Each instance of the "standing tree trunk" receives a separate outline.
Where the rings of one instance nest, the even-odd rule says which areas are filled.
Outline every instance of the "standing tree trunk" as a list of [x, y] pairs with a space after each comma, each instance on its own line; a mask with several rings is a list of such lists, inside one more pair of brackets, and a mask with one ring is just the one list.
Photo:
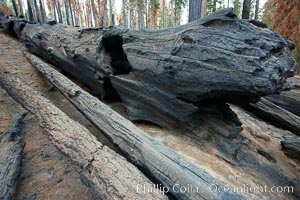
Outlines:
[[259, 11], [259, 7], [260, 1], [258, 0], [256, 0], [255, 14], [255, 20], [259, 19], [258, 18]]
[[65, 0], [64, 5], [65, 5], [66, 19], [68, 25], [72, 24], [71, 23], [70, 16], [70, 12], [68, 0]]
[[18, 0], [18, 1], [20, 12], [21, 15], [24, 16], [23, 8], [23, 4], [22, 0]]
[[162, 0], [162, 28], [166, 28], [166, 15], [165, 14], [166, 10], [166, 6], [165, 3], [166, 5], [166, 0]]
[[243, 3], [242, 20], [243, 19], [249, 19], [250, 17], [251, 4], [251, 0], [244, 0]]
[[53, 7], [52, 11], [53, 9], [53, 16], [56, 21], [58, 20], [56, 12], [57, 8], [56, 10], [56, 0], [52, 0], [52, 5]]
[[40, 11], [41, 15], [42, 23], [46, 23], [47, 22], [47, 18], [44, 5], [42, 0], [39, 0], [40, 7]]
[[16, 0], [12, 0], [12, 2], [14, 10], [16, 16], [18, 16], [18, 12], [17, 5], [15, 1]]
[[36, 18], [37, 22], [41, 23], [41, 19], [38, 6], [37, 1], [37, 0], [32, 1], [34, 2], [35, 11], [36, 15]]
[[114, 21], [113, 6], [113, 1], [111, 0], [109, 0], [109, 14], [110, 18], [109, 16], [110, 20], [110, 24], [108, 25], [112, 26], [116, 23]]
[[56, 0], [56, 5], [58, 16], [59, 23], [63, 23], [62, 15], [61, 8], [59, 0]]
[[94, 12], [96, 11], [94, 1], [95, 0], [91, 0], [90, 5], [90, 11], [93, 19], [91, 20], [94, 22], [93, 26], [96, 27], [97, 27], [96, 13]]
[[129, 29], [131, 24], [130, 21], [131, 12], [130, 11], [130, 0], [123, 0], [124, 6], [123, 14], [124, 20], [124, 26]]
[[71, 22], [72, 24], [70, 25], [74, 26], [73, 12], [71, 1], [72, 0], [68, 0], [69, 7]]
[[33, 13], [31, 4], [30, 0], [27, 0], [28, 15], [28, 18], [29, 22], [33, 22]]
[[170, 5], [171, 14], [170, 18], [169, 22], [170, 20], [170, 24], [172, 27], [175, 26], [176, 22], [175, 21], [175, 0], [171, 0]]
[[137, 5], [138, 21], [138, 30], [143, 30], [145, 28], [144, 21], [144, 8], [145, 8], [144, 4], [144, 0], [138, 0]]
[[198, 19], [200, 19], [201, 15], [202, 0], [189, 0], [189, 17], [188, 21], [190, 22], [194, 21]]
[[206, 16], [207, 4], [207, 0], [202, 0], [201, 14], [201, 17]]

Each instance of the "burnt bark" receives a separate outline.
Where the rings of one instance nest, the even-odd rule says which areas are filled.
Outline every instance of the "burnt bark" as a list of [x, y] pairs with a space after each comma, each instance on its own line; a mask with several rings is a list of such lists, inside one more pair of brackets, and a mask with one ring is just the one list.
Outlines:
[[136, 190], [137, 185], [144, 185], [148, 188], [152, 184], [135, 166], [131, 164], [122, 157], [106, 146], [102, 145], [87, 129], [77, 122], [71, 119], [48, 100], [30, 87], [25, 84], [18, 77], [2, 68], [0, 71], [0, 84], [11, 96], [37, 117], [40, 125], [46, 132], [55, 146], [67, 156], [76, 164], [81, 168], [80, 174], [83, 182], [92, 190], [98, 199], [130, 199], [167, 199], [162, 193], [146, 193]]
[[282, 148], [285, 154], [290, 157], [295, 159], [300, 160], [300, 138], [299, 136], [291, 135], [285, 135], [283, 141], [281, 141]]
[[32, 5], [30, 1], [31, 0], [27, 0], [28, 15], [28, 18], [29, 22], [33, 22], [33, 14]]
[[24, 140], [22, 121], [28, 112], [26, 111], [20, 113], [15, 115], [7, 132], [3, 134], [0, 145], [0, 199], [9, 200], [14, 199], [15, 189], [16, 191], [17, 180], [20, 170], [21, 166], [23, 149], [25, 145]]
[[190, 22], [200, 19], [201, 15], [202, 7], [202, 0], [189, 0], [189, 17], [188, 21]]
[[[231, 9], [225, 9], [189, 24], [168, 29], [155, 31], [136, 31], [112, 27], [105, 29], [81, 29], [59, 25], [45, 25], [39, 26], [28, 23], [22, 32], [22, 39], [30, 51], [42, 57], [63, 70], [91, 88], [95, 94], [101, 97], [114, 98], [120, 97], [127, 108], [130, 120], [143, 120], [152, 122], [164, 127], [175, 129], [182, 129], [187, 134], [192, 135], [199, 130], [205, 129], [213, 133], [218, 133], [230, 138], [235, 138], [241, 129], [237, 116], [229, 108], [228, 103], [247, 103], [258, 100], [262, 96], [280, 92], [287, 88], [286, 79], [294, 75], [296, 71], [296, 64], [291, 54], [291, 50], [295, 47], [293, 43], [285, 39], [277, 33], [269, 29], [258, 27], [244, 20], [238, 20]], [[221, 125], [216, 127], [215, 123]]]
[[244, 108], [253, 113], [265, 121], [278, 127], [281, 128], [288, 130], [300, 136], [300, 117], [282, 108], [268, 100], [264, 98], [262, 98], [259, 102], [255, 103], [251, 103], [246, 105], [242, 105]]
[[[24, 52], [25, 55], [34, 66], [44, 75], [46, 79], [56, 87], [76, 108], [94, 124], [96, 128], [100, 130], [115, 144], [119, 147], [131, 162], [138, 166], [146, 173], [157, 181], [170, 189], [170, 193], [179, 199], [243, 199], [244, 197], [237, 194], [224, 192], [218, 193], [210, 191], [208, 185], [214, 183], [218, 185], [223, 185], [218, 180], [213, 178], [204, 170], [197, 167], [184, 158], [168, 148], [148, 135], [129, 121], [114, 111], [108, 106], [82, 89], [63, 75], [43, 61], [39, 58], [27, 52]], [[174, 191], [174, 187], [187, 187], [189, 183], [196, 188], [201, 188], [201, 193], [190, 191], [182, 193]]]
[[250, 19], [251, 4], [251, 0], [244, 0], [243, 3], [242, 15], [242, 19]]

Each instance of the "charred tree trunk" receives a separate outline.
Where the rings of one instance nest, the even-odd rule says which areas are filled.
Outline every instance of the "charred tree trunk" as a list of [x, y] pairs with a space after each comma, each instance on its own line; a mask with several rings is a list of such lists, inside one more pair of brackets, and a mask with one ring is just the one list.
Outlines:
[[9, 130], [3, 134], [2, 139], [0, 145], [0, 199], [9, 200], [14, 199], [15, 189], [16, 191], [17, 180], [21, 166], [22, 159], [23, 149], [25, 145], [24, 140], [24, 136], [23, 132], [22, 121], [28, 112], [22, 112], [15, 117], [11, 123]]
[[70, 102], [100, 130], [115, 144], [119, 147], [128, 158], [130, 160], [153, 178], [169, 188], [180, 187], [187, 187], [190, 183], [196, 188], [201, 188], [201, 193], [191, 191], [182, 193], [179, 193], [171, 189], [170, 191], [176, 198], [181, 199], [243, 199], [243, 197], [236, 194], [223, 192], [217, 193], [210, 191], [208, 185], [214, 183], [218, 185], [223, 185], [202, 169], [198, 168], [188, 161], [148, 135], [99, 100], [83, 90], [71, 81], [37, 57], [29, 53], [24, 52], [26, 56], [29, 60]]
[[[183, 26], [157, 31], [146, 31], [140, 32], [112, 27], [107, 29], [90, 29], [64, 28], [60, 25], [51, 26], [47, 25], [38, 26], [31, 24], [27, 24], [22, 32], [22, 38], [30, 51], [46, 59], [90, 87], [99, 97], [116, 98], [120, 97], [127, 108], [130, 120], [143, 120], [152, 122], [167, 128], [185, 130], [183, 131], [199, 140], [199, 135], [194, 134], [201, 130], [206, 130], [212, 133], [217, 133], [229, 138], [235, 138], [241, 129], [241, 124], [234, 113], [229, 108], [228, 103], [232, 103], [257, 101], [261, 96], [280, 92], [286, 88], [286, 78], [294, 75], [296, 71], [296, 64], [291, 54], [294, 44], [284, 38], [277, 33], [237, 19], [233, 13], [232, 9], [225, 9], [209, 16]], [[219, 124], [218, 128], [214, 124]]]
[[300, 138], [299, 136], [289, 135], [285, 135], [283, 141], [281, 141], [282, 148], [285, 154], [292, 158], [299, 160], [300, 160]]
[[[87, 129], [77, 122], [71, 119], [48, 100], [25, 84], [17, 77], [9, 73], [2, 68], [0, 71], [0, 83], [9, 94], [37, 117], [40, 125], [47, 133], [55, 146], [73, 161], [73, 162], [81, 167], [80, 174], [83, 182], [90, 187], [98, 199], [118, 199], [121, 197], [125, 199], [168, 199], [161, 193], [146, 193], [142, 191], [137, 192], [136, 185], [144, 185], [147, 187], [153, 185], [138, 169], [108, 147], [101, 144]], [[20, 156], [15, 158], [21, 160]]]
[[202, 5], [202, 0], [189, 0], [189, 17], [188, 21], [190, 22], [200, 19], [201, 15]]
[[243, 19], [248, 19], [250, 18], [251, 4], [251, 0], [244, 0], [243, 3], [242, 18]]
[[256, 0], [255, 11], [255, 20], [258, 20], [259, 8], [260, 1], [258, 0]]
[[28, 18], [29, 22], [33, 22], [33, 13], [31, 4], [30, 0], [27, 0], [28, 15]]

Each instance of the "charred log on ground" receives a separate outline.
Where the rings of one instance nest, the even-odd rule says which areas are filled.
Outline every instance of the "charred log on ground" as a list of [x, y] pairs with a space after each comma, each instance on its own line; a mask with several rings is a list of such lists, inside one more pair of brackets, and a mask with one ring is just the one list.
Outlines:
[[160, 192], [154, 193], [146, 193], [136, 190], [137, 185], [144, 185], [149, 188], [152, 184], [137, 168], [115, 152], [106, 146], [102, 145], [87, 129], [77, 122], [71, 119], [48, 100], [30, 87], [25, 84], [18, 78], [4, 69], [0, 69], [0, 84], [9, 94], [37, 117], [40, 125], [47, 133], [57, 148], [70, 158], [74, 163], [81, 167], [80, 173], [83, 183], [87, 185], [94, 193], [97, 199], [166, 199], [168, 198]]
[[[24, 54], [33, 65], [44, 75], [46, 79], [56, 87], [76, 108], [94, 124], [96, 128], [102, 131], [127, 157], [130, 161], [136, 165], [146, 174], [166, 187], [170, 189], [170, 193], [174, 195], [177, 199], [245, 199], [247, 198], [230, 192], [222, 192], [218, 193], [210, 191], [208, 186], [213, 183], [221, 186], [222, 183], [210, 175], [203, 169], [196, 166], [161, 143], [157, 141], [138, 128], [132, 123], [114, 111], [108, 106], [82, 89], [63, 75], [43, 61], [39, 58], [25, 51]], [[197, 188], [201, 188], [201, 193], [196, 191], [176, 192], [178, 187], [188, 187], [188, 185], [192, 185]], [[243, 152], [244, 157], [248, 152]]]
[[9, 200], [14, 199], [15, 189], [16, 191], [17, 180], [21, 166], [22, 159], [23, 149], [25, 145], [24, 140], [22, 121], [28, 112], [24, 110], [22, 113], [16, 114], [11, 123], [9, 129], [3, 136], [1, 140], [0, 147], [0, 199]]
[[[236, 116], [229, 108], [226, 103], [231, 102], [235, 103], [256, 101], [261, 97], [269, 94], [278, 93], [287, 88], [286, 79], [294, 75], [296, 70], [296, 64], [291, 54], [291, 50], [295, 47], [293, 43], [285, 39], [277, 33], [269, 29], [256, 26], [247, 21], [237, 19], [232, 9], [225, 9], [191, 23], [173, 28], [155, 31], [137, 31], [114, 27], [82, 29], [58, 24], [51, 26], [46, 24], [42, 25], [27, 24], [21, 34], [21, 38], [25, 43], [30, 51], [42, 57], [60, 68], [91, 88], [98, 96], [114, 98], [120, 96], [128, 111], [130, 120], [143, 120], [153, 122], [163, 127], [176, 129], [181, 128], [187, 133], [191, 133], [207, 127], [208, 131], [234, 137], [241, 130], [240, 123]], [[210, 125], [219, 123], [228, 124], [222, 130], [216, 129]]]

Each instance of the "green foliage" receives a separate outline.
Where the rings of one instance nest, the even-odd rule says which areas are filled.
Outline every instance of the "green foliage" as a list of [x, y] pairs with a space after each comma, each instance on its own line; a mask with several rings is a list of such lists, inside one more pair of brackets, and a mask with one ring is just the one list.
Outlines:
[[234, 7], [234, 11], [236, 15], [240, 18], [241, 18], [242, 12], [242, 4], [240, 0], [235, 0], [233, 1]]
[[151, 9], [156, 10], [160, 9], [160, 1], [158, 0], [152, 0], [150, 1], [151, 5]]
[[207, 15], [208, 15], [219, 10], [223, 8], [223, 6], [224, 0], [207, 0]]

